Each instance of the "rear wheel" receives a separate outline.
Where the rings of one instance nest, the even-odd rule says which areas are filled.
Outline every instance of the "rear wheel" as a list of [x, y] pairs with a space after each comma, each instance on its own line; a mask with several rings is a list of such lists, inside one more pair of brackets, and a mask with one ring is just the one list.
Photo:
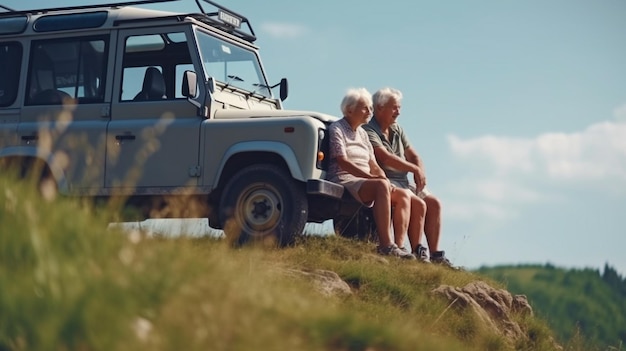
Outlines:
[[219, 215], [226, 237], [238, 244], [242, 244], [251, 240], [256, 241], [274, 240], [280, 246], [288, 245], [292, 243], [296, 235], [302, 234], [308, 215], [308, 203], [304, 188], [302, 187], [280, 168], [276, 166], [267, 164], [247, 166], [235, 174], [225, 187], [220, 200]]
[[0, 167], [4, 172], [5, 169], [16, 174], [18, 178], [26, 182], [29, 182], [34, 185], [39, 195], [41, 195], [45, 200], [50, 201], [54, 200], [58, 194], [58, 185], [50, 169], [43, 161], [32, 158], [16, 158], [2, 161]]

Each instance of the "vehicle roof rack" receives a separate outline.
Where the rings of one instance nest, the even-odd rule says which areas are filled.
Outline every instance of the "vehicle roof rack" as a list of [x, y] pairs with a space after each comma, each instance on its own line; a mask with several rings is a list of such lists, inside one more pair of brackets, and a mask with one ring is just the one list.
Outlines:
[[[211, 12], [206, 12], [199, 0], [194, 0], [202, 13], [206, 18], [191, 16], [196, 19], [215, 27], [237, 36], [250, 42], [254, 42], [256, 40], [256, 36], [249, 21], [246, 17], [210, 0], [201, 0], [217, 8], [217, 11]], [[248, 32], [241, 30], [241, 24], [247, 24]]]
[[127, 2], [111, 3], [88, 5], [73, 6], [65, 7], [52, 8], [48, 8], [25, 10], [15, 10], [9, 9], [4, 6], [0, 5], [2, 7], [6, 9], [11, 12], [6, 12], [0, 13], [0, 16], [8, 14], [13, 15], [33, 14], [37, 14], [58, 11], [76, 10], [91, 9], [107, 7], [115, 8], [114, 7], [132, 6], [156, 3], [179, 1], [180, 0], [136, 0]]
[[[246, 17], [231, 10], [210, 0], [201, 0], [217, 9], [216, 11], [210, 12], [205, 11], [199, 0], [195, 1], [201, 13], [197, 14], [188, 14], [187, 16], [191, 17], [199, 21], [227, 32], [247, 41], [252, 42], [256, 41], [256, 36], [249, 21]], [[64, 7], [35, 9], [27, 10], [16, 10], [0, 5], [6, 12], [0, 12], [0, 17], [7, 17], [24, 15], [43, 14], [50, 12], [66, 11], [71, 10], [84, 10], [100, 8], [115, 8], [119, 7], [143, 5], [157, 3], [180, 1], [181, 0], [137, 0], [133, 1], [87, 5]], [[247, 25], [247, 31], [241, 29], [242, 24]]]

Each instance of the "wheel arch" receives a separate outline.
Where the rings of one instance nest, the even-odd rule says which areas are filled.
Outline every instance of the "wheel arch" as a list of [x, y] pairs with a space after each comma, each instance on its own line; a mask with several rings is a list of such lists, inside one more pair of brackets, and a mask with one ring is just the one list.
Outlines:
[[236, 144], [228, 148], [223, 157], [220, 165], [213, 185], [213, 189], [220, 188], [233, 174], [244, 166], [253, 164], [266, 163], [279, 165], [289, 172], [292, 178], [303, 182], [307, 181], [304, 177], [296, 156], [291, 147], [284, 143], [273, 141], [250, 141]]
[[293, 175], [287, 161], [280, 154], [271, 151], [253, 150], [241, 151], [235, 153], [231, 153], [228, 158], [224, 157], [224, 161], [220, 168], [219, 177], [213, 186], [211, 197], [217, 201], [220, 197], [222, 191], [228, 180], [232, 178], [235, 173], [247, 166], [255, 164], [270, 164], [275, 165], [287, 172], [293, 177]]

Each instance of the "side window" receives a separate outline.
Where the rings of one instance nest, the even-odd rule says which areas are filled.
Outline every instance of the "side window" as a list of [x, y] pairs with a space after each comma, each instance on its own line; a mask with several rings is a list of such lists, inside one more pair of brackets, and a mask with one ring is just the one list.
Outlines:
[[124, 44], [123, 73], [120, 101], [156, 101], [166, 99], [183, 98], [181, 91], [182, 75], [185, 69], [192, 70], [193, 67], [186, 37], [184, 32], [168, 32], [159, 34], [132, 35], [127, 37]]
[[122, 93], [121, 100], [124, 101], [135, 101], [158, 100], [167, 98], [165, 89], [165, 85], [163, 75], [163, 68], [159, 66], [149, 66], [145, 67], [125, 67], [123, 71]]
[[13, 104], [17, 96], [22, 57], [22, 46], [16, 42], [9, 42], [7, 43], [0, 43], [0, 106], [5, 107]]
[[74, 38], [66, 40], [44, 41], [34, 41], [31, 50], [31, 57], [28, 76], [28, 90], [26, 104], [31, 105], [62, 104], [65, 99], [74, 99], [79, 103], [99, 103], [104, 102], [104, 93], [107, 61], [106, 63], [108, 44], [106, 37], [91, 37], [87, 38]]

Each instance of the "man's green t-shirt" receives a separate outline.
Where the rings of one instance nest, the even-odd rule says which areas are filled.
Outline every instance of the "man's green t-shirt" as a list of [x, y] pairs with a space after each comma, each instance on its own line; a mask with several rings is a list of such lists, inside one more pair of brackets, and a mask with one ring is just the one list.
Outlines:
[[[389, 128], [389, 140], [384, 136], [375, 117], [372, 117], [368, 123], [361, 126], [367, 131], [370, 142], [374, 148], [379, 147], [384, 147], [388, 152], [392, 153], [405, 160], [404, 150], [410, 147], [409, 141], [402, 128], [397, 123], [393, 123]], [[409, 182], [407, 176], [408, 172], [395, 169], [382, 164], [381, 166], [390, 180], [398, 183], [405, 188], [409, 188]]]

